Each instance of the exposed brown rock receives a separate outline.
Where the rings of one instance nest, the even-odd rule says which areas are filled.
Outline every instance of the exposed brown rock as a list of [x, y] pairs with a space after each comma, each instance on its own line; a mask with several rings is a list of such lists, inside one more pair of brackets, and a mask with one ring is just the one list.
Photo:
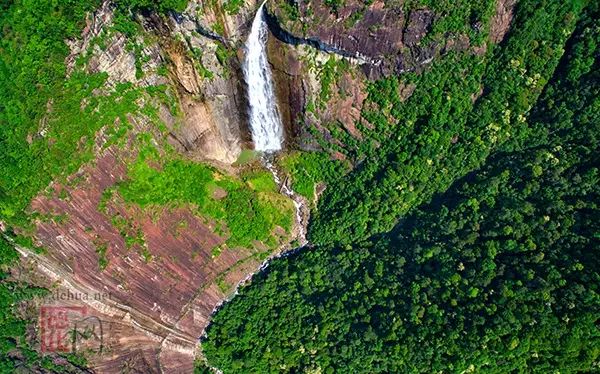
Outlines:
[[[217, 48], [231, 48], [222, 42], [198, 35], [190, 24], [185, 22], [180, 24], [174, 22], [170, 34], [181, 35], [180, 39], [187, 39], [187, 45], [173, 40], [173, 36], [164, 39], [163, 46], [174, 66], [172, 77], [175, 85], [182, 88], [178, 93], [184, 116], [183, 126], [174, 134], [184, 146], [185, 150], [194, 158], [215, 160], [225, 164], [231, 164], [237, 159], [243, 146], [250, 146], [248, 133], [247, 104], [244, 94], [241, 73], [241, 60], [231, 51], [231, 57], [225, 66], [216, 58]], [[192, 57], [191, 49], [202, 51], [200, 56]], [[198, 65], [207, 71], [201, 74], [197, 70]], [[199, 128], [203, 135], [198, 137]]]
[[[157, 69], [164, 61], [157, 44], [153, 43], [146, 45], [142, 36], [138, 36], [135, 41], [128, 40], [126, 36], [120, 33], [109, 31], [113, 23], [114, 13], [114, 6], [110, 1], [105, 1], [100, 8], [87, 18], [86, 25], [81, 37], [76, 40], [67, 41], [71, 51], [66, 60], [67, 70], [70, 75], [76, 68], [77, 60], [89, 54], [89, 58], [84, 69], [90, 73], [104, 72], [108, 74], [108, 86], [113, 86], [117, 83], [128, 82], [135, 83], [141, 86], [158, 85], [167, 83], [166, 79], [157, 74]], [[140, 62], [139, 72], [136, 66], [136, 53], [127, 46], [132, 42], [143, 47], [138, 51]]]
[[435, 17], [432, 11], [425, 8], [414, 10], [409, 14], [405, 13], [401, 3], [392, 4], [376, 1], [369, 5], [357, 0], [348, 0], [335, 12], [321, 0], [308, 2], [295, 2], [301, 18], [294, 22], [287, 18], [286, 7], [278, 5], [286, 0], [278, 0], [267, 5], [271, 28], [281, 28], [281, 34], [291, 35], [296, 41], [315, 46], [322, 50], [354, 58], [360, 63], [364, 72], [369, 79], [377, 79], [383, 76], [399, 72], [419, 70], [431, 61], [440, 50], [440, 42], [428, 42], [421, 46], [420, 42], [427, 33]]
[[177, 81], [187, 94], [200, 94], [200, 86], [198, 82], [198, 75], [192, 61], [183, 54], [186, 53], [182, 50], [175, 50], [171, 49], [169, 55], [170, 59], [173, 64], [175, 76]]
[[399, 92], [398, 93], [401, 101], [403, 102], [407, 100], [413, 93], [416, 88], [416, 84], [399, 84], [398, 88]]
[[490, 23], [490, 40], [496, 44], [501, 42], [508, 31], [513, 17], [513, 9], [516, 3], [516, 0], [497, 0], [495, 13], [492, 17]]
[[[309, 125], [315, 125], [318, 130], [323, 133], [327, 140], [335, 141], [324, 126], [340, 126], [357, 139], [361, 139], [362, 135], [355, 125], [356, 121], [360, 119], [362, 104], [367, 95], [364, 77], [359, 71], [355, 61], [351, 60], [346, 71], [341, 71], [339, 78], [331, 82], [330, 96], [325, 106], [318, 105], [322, 101], [320, 97], [321, 85], [318, 75], [323, 66], [332, 55], [305, 46], [291, 46], [271, 37], [268, 44], [269, 59], [273, 68], [273, 73], [279, 106], [286, 129], [289, 138], [296, 138], [296, 145], [303, 149], [309, 150], [318, 149], [317, 144], [308, 130]], [[307, 112], [307, 106], [310, 102], [312, 106], [311, 112]], [[333, 55], [338, 60], [343, 57]]]
[[484, 91], [484, 86], [482, 85], [480, 85], [479, 90], [471, 95], [471, 101], [474, 103], [483, 95]]
[[[198, 35], [178, 24], [153, 15], [141, 20], [148, 33], [158, 35], [148, 40], [155, 40], [150, 43], [141, 36], [137, 36], [135, 41], [128, 40], [124, 35], [114, 31], [108, 32], [113, 20], [113, 5], [107, 1], [89, 17], [81, 39], [68, 42], [72, 52], [67, 59], [68, 72], [72, 72], [76, 67], [76, 60], [88, 53], [92, 54], [84, 69], [92, 73], [103, 72], [108, 73], [108, 88], [120, 82], [130, 82], [140, 86], [168, 84], [175, 89], [170, 94], [177, 94], [183, 110], [183, 117], [181, 121], [176, 118], [177, 113], [172, 113], [164, 105], [160, 110], [161, 118], [173, 131], [174, 143], [183, 152], [197, 159], [211, 160], [226, 164], [234, 163], [241, 151], [242, 139], [242, 126], [246, 126], [245, 101], [239, 88], [241, 84], [238, 74], [230, 74], [218, 63], [215, 53], [218, 42]], [[203, 64], [213, 75], [213, 79], [203, 78], [196, 68], [198, 63]], [[161, 65], [169, 66], [172, 73], [170, 79], [157, 73]], [[202, 51], [202, 61], [193, 61], [191, 47]], [[135, 53], [127, 45], [133, 42], [143, 48]], [[189, 45], [176, 41], [178, 38], [189, 40]], [[97, 44], [96, 40], [104, 40], [102, 48]], [[136, 53], [140, 54], [141, 62], [136, 62]], [[221, 21], [225, 22], [227, 16], [223, 15]], [[232, 60], [233, 65], [240, 63]], [[242, 19], [234, 21], [238, 24]], [[194, 9], [193, 15], [198, 16]]]
[[71, 52], [66, 59], [67, 73], [71, 73], [75, 67], [78, 58], [82, 55], [87, 52], [95, 38], [97, 38], [101, 33], [105, 29], [112, 24], [114, 14], [113, 13], [111, 2], [107, 0], [105, 0], [100, 7], [87, 17], [85, 27], [80, 38], [72, 40], [66, 40]]
[[486, 42], [484, 42], [477, 46], [472, 46], [472, 50], [475, 55], [480, 56], [484, 56], [488, 49], [488, 46]]
[[298, 53], [295, 49], [272, 37], [268, 39], [268, 53], [272, 69], [275, 86], [278, 108], [285, 128], [286, 139], [296, 139], [301, 140], [304, 117], [304, 113], [307, 99], [306, 92], [306, 83]]
[[339, 82], [337, 82], [336, 88], [325, 109], [320, 111], [320, 115], [318, 117], [325, 121], [332, 123], [340, 123], [351, 135], [357, 139], [362, 139], [362, 135], [355, 125], [361, 117], [361, 113], [362, 105], [367, 96], [365, 85], [364, 81], [356, 77], [349, 73], [344, 73]]
[[[363, 55], [373, 58], [380, 58], [398, 51], [402, 44], [402, 33], [398, 31], [404, 29], [405, 18], [400, 6], [385, 6], [382, 0], [376, 1], [366, 9], [363, 2], [355, 0], [346, 1], [338, 14], [331, 13], [331, 8], [322, 0], [307, 2], [297, 2], [302, 22], [287, 22], [282, 25], [295, 35], [316, 39], [330, 46], [352, 52], [359, 52]], [[276, 4], [269, 4], [269, 8], [274, 10], [279, 20], [285, 20], [286, 16], [280, 8], [275, 8]], [[308, 28], [301, 28], [304, 23], [308, 23]]]
[[418, 44], [420, 41], [426, 34], [432, 22], [434, 17], [433, 12], [427, 9], [417, 9], [411, 11], [408, 19], [408, 23], [403, 34], [403, 40], [404, 44], [408, 46], [412, 46]]
[[[110, 300], [87, 305], [110, 326], [107, 345], [111, 349], [91, 360], [93, 367], [104, 373], [117, 373], [129, 367], [147, 367], [147, 372], [178, 372], [190, 372], [196, 352], [197, 339], [207, 325], [212, 312], [224, 299], [231, 288], [254, 272], [260, 265], [259, 259], [250, 250], [225, 248], [214, 258], [212, 249], [223, 244], [225, 239], [214, 234], [210, 222], [195, 215], [191, 207], [170, 208], [143, 211], [138, 206], [129, 206], [119, 199], [107, 201], [104, 212], [98, 208], [103, 192], [126, 178], [126, 165], [129, 155], [113, 147], [106, 150], [95, 163], [84, 168], [78, 175], [82, 181], [74, 185], [53, 184], [54, 194], [40, 195], [33, 201], [31, 209], [43, 215], [66, 215], [66, 221], [43, 220], [37, 221], [35, 238], [47, 251], [44, 256], [36, 257], [39, 266], [65, 289], [88, 293], [104, 292], [111, 295]], [[110, 221], [115, 217], [121, 217], [132, 226], [124, 230], [131, 235], [140, 230], [145, 244], [126, 245], [122, 232]], [[106, 246], [107, 267], [100, 270], [98, 248]], [[228, 289], [223, 291], [216, 284], [217, 277], [225, 275]], [[144, 250], [151, 255], [150, 259], [143, 257]], [[69, 196], [62, 200], [59, 196]]]
[[226, 143], [225, 138], [219, 131], [219, 125], [216, 120], [216, 116], [210, 112], [211, 107], [205, 103], [186, 95], [182, 95], [180, 104], [183, 112], [183, 118], [178, 120], [172, 117], [169, 112], [162, 112], [165, 123], [172, 124], [169, 128], [178, 141], [173, 145], [177, 146], [180, 145], [179, 149], [193, 157], [215, 160], [228, 164], [233, 163], [237, 158], [240, 152], [239, 143], [235, 142], [231, 144]]

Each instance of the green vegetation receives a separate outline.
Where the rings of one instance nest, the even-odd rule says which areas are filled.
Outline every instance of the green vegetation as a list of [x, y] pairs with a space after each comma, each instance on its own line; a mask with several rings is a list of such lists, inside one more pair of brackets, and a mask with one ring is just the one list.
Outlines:
[[51, 2], [38, 2], [30, 7], [16, 2], [1, 15], [5, 34], [2, 39], [0, 81], [3, 96], [0, 113], [0, 120], [11, 125], [0, 127], [0, 166], [3, 171], [0, 180], [1, 217], [13, 224], [26, 225], [28, 220], [24, 212], [31, 199], [57, 177], [62, 178], [73, 173], [84, 163], [92, 159], [96, 132], [104, 127], [109, 138], [105, 147], [118, 140], [130, 127], [125, 115], [139, 111], [136, 102], [142, 92], [128, 84], [117, 85], [112, 91], [99, 91], [106, 81], [106, 74], [87, 75], [76, 69], [66, 80], [64, 61], [67, 51], [64, 41], [65, 37], [76, 37], [79, 29], [83, 25], [84, 11], [93, 9], [96, 3], [55, 5]]
[[120, 10], [130, 12], [137, 12], [141, 10], [150, 10], [165, 14], [172, 11], [181, 12], [187, 7], [188, 0], [116, 0], [115, 3]]
[[[86, 15], [100, 6], [102, 1], [40, 1], [16, 0], [0, 5], [0, 167], [0, 221], [10, 227], [18, 227], [24, 235], [30, 233], [32, 218], [63, 224], [68, 217], [64, 214], [33, 214], [28, 210], [32, 199], [43, 191], [53, 181], [73, 187], [79, 179], [68, 182], [67, 178], [95, 158], [95, 151], [101, 151], [114, 144], [125, 146], [133, 134], [129, 115], [142, 115], [157, 127], [141, 137], [164, 131], [166, 127], [159, 122], [152, 98], [164, 102], [177, 115], [177, 104], [167, 86], [140, 88], [128, 84], [106, 85], [107, 74], [86, 74], [84, 68], [91, 55], [91, 48], [83, 53], [68, 72], [65, 63], [69, 50], [65, 39], [77, 40], [85, 25]], [[222, 175], [208, 167], [181, 160], [167, 152], [164, 159], [157, 161], [158, 153], [145, 147], [130, 169], [131, 179], [117, 187], [107, 188], [97, 208], [106, 214], [115, 194], [122, 194], [127, 201], [145, 206], [191, 204], [197, 207], [200, 214], [227, 232], [229, 245], [252, 247], [259, 241], [272, 248], [281, 241], [275, 229], [278, 225], [289, 232], [292, 224], [292, 202], [276, 193], [271, 179], [267, 180], [264, 173], [249, 173], [241, 179]], [[31, 300], [45, 295], [47, 290], [32, 286], [18, 278], [12, 279], [10, 268], [18, 269], [18, 255], [10, 240], [0, 236], [0, 372], [75, 372], [74, 367], [85, 369], [86, 360], [74, 355], [65, 355], [58, 365], [57, 355], [40, 356], [33, 348], [36, 338], [28, 327], [36, 322], [29, 316], [37, 308]], [[188, 1], [120, 1], [114, 1], [116, 7], [114, 28], [102, 32], [90, 45], [106, 50], [105, 37], [116, 31], [128, 36], [127, 49], [135, 54], [136, 77], [143, 76], [142, 68], [148, 57], [143, 55], [143, 46], [135, 43], [142, 30], [136, 19], [141, 11], [165, 13], [183, 10]], [[147, 263], [154, 260], [148, 249], [141, 228], [132, 220], [116, 215], [111, 220], [124, 238], [127, 248], [136, 249]], [[108, 266], [108, 243], [95, 243], [100, 271]], [[15, 243], [33, 248], [31, 236], [15, 235], [8, 231]], [[231, 55], [220, 50], [221, 63], [226, 64]], [[70, 198], [63, 188], [57, 197], [64, 200]], [[166, 68], [161, 66], [162, 75], [166, 74]]]
[[278, 187], [275, 182], [271, 173], [267, 171], [261, 171], [254, 171], [245, 173], [243, 176], [244, 181], [249, 185], [252, 190], [259, 192], [276, 192]]
[[331, 89], [332, 84], [338, 80], [339, 80], [344, 71], [348, 70], [349, 62], [345, 59], [337, 58], [332, 54], [325, 63], [320, 68], [318, 76], [321, 86], [321, 90], [319, 96], [321, 106], [323, 109], [330, 98], [332, 94]]
[[119, 185], [118, 191], [127, 203], [135, 203], [142, 207], [153, 205], [174, 205], [193, 204], [197, 209], [198, 214], [225, 225], [228, 232], [227, 243], [231, 246], [253, 247], [255, 240], [271, 244], [274, 227], [279, 226], [290, 232], [292, 223], [293, 209], [291, 201], [277, 193], [271, 177], [266, 172], [249, 174], [242, 180], [220, 174], [214, 169], [208, 166], [178, 159], [166, 161], [158, 156], [151, 148], [147, 148], [129, 169], [129, 180]]
[[[84, 163], [92, 159], [96, 132], [106, 125], [110, 144], [129, 126], [125, 114], [137, 111], [135, 103], [139, 92], [128, 85], [119, 85], [115, 91], [105, 96], [95, 96], [90, 93], [103, 85], [105, 79], [104, 75], [88, 76], [74, 73], [43, 107], [49, 111], [39, 119], [39, 128], [27, 128], [25, 119], [22, 127], [16, 126], [11, 133], [2, 137], [6, 147], [0, 156], [3, 169], [0, 197], [3, 201], [2, 214], [8, 221], [23, 224], [25, 220], [23, 213], [30, 200], [53, 179], [57, 177], [65, 177], [73, 173]], [[31, 145], [26, 139], [31, 138]], [[18, 121], [15, 117], [10, 121]], [[3, 127], [4, 131], [10, 130]]]
[[[496, 1], [478, 0], [467, 2], [412, 0], [400, 4], [405, 12], [426, 7], [433, 11], [437, 19], [421, 44], [439, 43], [446, 37], [468, 36], [471, 46], [487, 45], [488, 51], [456, 50], [434, 60], [422, 72], [390, 76], [368, 83], [368, 96], [356, 124], [363, 138], [356, 138], [337, 123], [323, 123], [333, 140], [309, 128], [325, 151], [286, 154], [279, 160], [295, 191], [313, 201], [319, 182], [327, 186], [314, 211], [308, 235], [315, 248], [276, 260], [216, 314], [202, 345], [210, 364], [228, 373], [267, 372], [587, 372], [597, 370], [600, 352], [598, 276], [600, 239], [600, 33], [597, 1], [519, 0], [509, 35], [496, 47], [489, 42], [487, 32]], [[86, 75], [83, 69], [91, 54], [84, 52], [68, 75], [65, 63], [69, 50], [64, 40], [77, 38], [85, 24], [86, 13], [100, 6], [100, 1], [14, 0], [0, 6], [0, 221], [28, 232], [31, 218], [63, 225], [69, 217], [61, 213], [29, 214], [30, 201], [53, 181], [66, 184], [67, 177], [95, 158], [94, 152], [115, 144], [131, 146], [127, 180], [105, 190], [97, 209], [107, 215], [115, 203], [135, 204], [147, 213], [188, 206], [233, 247], [260, 248], [277, 246], [292, 227], [293, 203], [281, 195], [268, 172], [250, 167], [254, 153], [244, 152], [237, 164], [247, 164], [239, 176], [224, 175], [211, 167], [182, 159], [157, 137], [166, 131], [151, 103], [159, 100], [178, 115], [177, 102], [167, 86], [140, 89], [128, 83], [107, 87], [105, 74]], [[32, 237], [8, 233], [0, 238], [0, 372], [70, 372], [86, 363], [79, 357], [68, 355], [66, 365], [58, 365], [53, 356], [40, 356], [27, 339], [31, 301], [48, 293], [16, 277], [19, 257], [13, 243], [34, 247]], [[135, 54], [136, 77], [143, 77], [144, 59], [137, 18], [140, 12], [155, 12], [161, 16], [184, 9], [188, 1], [117, 0], [114, 29], [129, 38], [127, 48]], [[322, 91], [306, 107], [315, 116], [333, 95], [336, 80], [354, 67], [333, 57], [317, 68]], [[135, 220], [116, 214], [110, 217], [129, 250], [136, 250], [147, 263], [155, 260], [146, 245], [143, 231]], [[132, 131], [128, 116], [143, 114], [154, 128], [140, 134]], [[312, 26], [290, 2], [282, 6], [288, 22], [301, 19], [305, 30]], [[218, 45], [215, 55], [227, 75], [233, 51]], [[107, 268], [109, 243], [95, 243], [100, 270]], [[202, 65], [202, 52], [191, 50], [200, 75], [210, 80], [214, 75]], [[221, 7], [230, 15], [237, 14], [245, 2], [228, 0]], [[345, 22], [348, 28], [365, 16], [369, 1]], [[345, 6], [345, 0], [324, 0], [335, 14]], [[222, 273], [215, 282], [224, 293], [232, 287]], [[222, 11], [212, 27], [218, 34], [225, 34]], [[417, 87], [408, 99], [400, 96], [407, 85]], [[90, 44], [106, 49], [103, 33]], [[255, 251], [252, 258], [264, 259], [268, 251]], [[64, 188], [58, 197], [66, 201], [71, 197]], [[207, 372], [207, 364], [199, 363], [196, 372]], [[211, 250], [216, 258], [226, 245]]]
[[431, 28], [424, 40], [434, 40], [441, 37], [449, 31], [456, 35], [463, 33], [469, 36], [471, 43], [475, 45], [479, 45], [486, 39], [487, 33], [483, 31], [489, 29], [489, 21], [491, 16], [495, 10], [496, 3], [492, 1], [479, 0], [475, 1], [464, 1], [458, 2], [450, 0], [411, 0], [402, 3], [403, 8], [408, 11], [413, 9], [426, 8], [431, 10], [436, 14], [442, 14], [443, 16], [433, 23]]
[[[290, 372], [321, 368], [323, 372], [416, 372], [473, 370], [477, 372], [548, 371], [575, 372], [588, 370], [597, 359], [600, 341], [595, 324], [598, 316], [598, 255], [600, 175], [588, 162], [598, 165], [598, 157], [585, 148], [580, 151], [589, 155], [560, 153], [561, 162], [554, 165], [547, 160], [551, 149], [528, 150], [493, 159], [476, 175], [459, 182], [433, 204], [419, 209], [394, 233], [368, 243], [347, 248], [324, 248], [303, 252], [297, 257], [273, 262], [269, 272], [243, 291], [215, 317], [203, 346], [212, 364], [228, 372], [278, 372], [283, 368]], [[532, 173], [537, 165], [543, 174]]]
[[[536, 2], [523, 1], [519, 4], [515, 17], [518, 27], [514, 27], [502, 47], [486, 57], [474, 55], [469, 51], [452, 53], [432, 65], [431, 69], [418, 76], [409, 75], [401, 80], [394, 76], [372, 83], [362, 119], [357, 125], [365, 139], [348, 145], [343, 151], [359, 165], [355, 170], [326, 190], [320, 203], [317, 216], [311, 225], [310, 240], [316, 244], [335, 243], [348, 243], [388, 231], [394, 226], [398, 218], [431, 198], [435, 193], [446, 190], [456, 179], [477, 168], [495, 150], [508, 140], [524, 139], [527, 126], [525, 119], [555, 68], [563, 52], [563, 47], [574, 26], [582, 7], [579, 2], [550, 2], [542, 7]], [[417, 83], [417, 89], [405, 103], [399, 99], [399, 84]], [[474, 104], [472, 97], [482, 86], [485, 92]]]
[[286, 156], [281, 160], [281, 164], [286, 172], [290, 174], [292, 183], [291, 186], [294, 191], [308, 199], [310, 202], [314, 200], [316, 189], [316, 184], [322, 182], [328, 184], [342, 177], [346, 170], [342, 162], [335, 160], [331, 160], [325, 153], [309, 152], [298, 152]]
[[118, 230], [120, 234], [123, 238], [127, 249], [132, 249], [134, 246], [142, 251], [145, 247], [145, 241], [144, 237], [143, 232], [140, 227], [136, 227], [133, 221], [124, 217], [119, 214], [115, 214], [111, 219], [111, 224]]
[[235, 53], [234, 49], [228, 47], [221, 44], [217, 44], [217, 49], [216, 47], [215, 54], [218, 61], [222, 68], [222, 74], [223, 78], [228, 79], [232, 76], [231, 63], [232, 59], [235, 59]]
[[[50, 171], [58, 168], [58, 162], [52, 153], [59, 150], [48, 141], [48, 137], [38, 138], [37, 134], [43, 129], [47, 112], [51, 97], [58, 93], [51, 106], [62, 105], [67, 110], [76, 102], [77, 106], [89, 87], [96, 87], [101, 76], [81, 83], [81, 76], [63, 83], [65, 74], [64, 59], [68, 51], [63, 39], [76, 36], [83, 25], [85, 13], [100, 3], [67, 1], [60, 4], [50, 1], [29, 2], [25, 3], [20, 1], [3, 5], [0, 20], [2, 35], [0, 47], [0, 136], [0, 169], [4, 171], [0, 176], [0, 215], [6, 219], [18, 220], [17, 216], [25, 209], [33, 195], [50, 181]], [[62, 145], [72, 150], [80, 138], [61, 138]], [[57, 117], [61, 114], [53, 109], [52, 116]], [[86, 131], [86, 127], [81, 126], [78, 132]], [[28, 134], [31, 138], [31, 145], [27, 142]], [[64, 163], [65, 159], [61, 157], [60, 162]]]
[[[84, 25], [86, 12], [96, 9], [102, 2], [93, 0], [83, 1], [42, 1], [17, 1], [5, 4], [0, 15], [0, 23], [2, 27], [2, 39], [0, 46], [0, 122], [11, 126], [0, 126], [0, 169], [4, 170], [0, 178], [0, 215], [10, 222], [23, 225], [28, 220], [22, 215], [30, 200], [55, 177], [70, 174], [91, 157], [91, 147], [95, 140], [94, 135], [102, 126], [112, 125], [118, 116], [125, 125], [125, 114], [136, 110], [134, 102], [138, 95], [137, 91], [126, 85], [119, 86], [112, 92], [95, 96], [92, 92], [103, 85], [106, 77], [101, 74], [90, 76], [75, 70], [67, 80], [64, 61], [68, 51], [65, 39], [78, 37]], [[128, 12], [149, 9], [164, 13], [171, 10], [181, 11], [188, 1], [173, 0], [169, 1], [117, 1], [118, 8]], [[134, 32], [132, 24], [122, 29], [116, 28], [128, 35]]]
[[324, 0], [324, 3], [329, 7], [330, 7], [332, 11], [337, 13], [338, 10], [344, 5], [345, 1], [346, 0]]
[[214, 73], [209, 69], [204, 66], [202, 59], [203, 55], [203, 51], [201, 49], [192, 47], [191, 50], [191, 56], [195, 62], [195, 65], [197, 73], [203, 78], [211, 80], [214, 76]]
[[222, 36], [225, 35], [225, 30], [224, 25], [220, 22], [216, 22], [211, 25], [211, 29], [217, 34]]
[[102, 245], [97, 245], [96, 251], [98, 255], [99, 260], [98, 261], [98, 266], [100, 270], [105, 270], [108, 265], [108, 260], [106, 256], [107, 248], [108, 247], [104, 244], [100, 244]]
[[289, 21], [297, 21], [300, 17], [300, 15], [297, 7], [285, 1], [277, 5], [282, 9], [282, 14], [284, 19], [280, 21], [284, 24]]
[[204, 361], [197, 359], [194, 364], [194, 374], [212, 374], [213, 372], [207, 365]]
[[215, 279], [215, 281], [219, 289], [222, 293], [227, 293], [227, 292], [231, 287], [231, 285], [226, 282], [225, 279], [224, 275], [223, 274], [221, 275]]
[[[210, 365], [229, 373], [269, 372], [384, 372], [588, 372], [596, 370], [600, 351], [599, 316], [600, 180], [600, 37], [598, 4], [574, 2], [547, 1], [542, 4], [525, 0], [519, 2], [512, 32], [491, 58], [451, 54], [422, 75], [402, 81], [394, 77], [373, 83], [363, 117], [371, 126], [360, 129], [370, 136], [353, 155], [363, 157], [354, 171], [329, 185], [310, 228], [310, 237], [318, 246], [275, 261], [217, 313], [202, 344]], [[417, 82], [417, 91], [403, 104], [398, 95], [399, 83]], [[482, 83], [485, 94], [473, 102], [471, 97]]]
[[223, 4], [223, 8], [228, 14], [233, 15], [237, 15], [244, 4], [244, 0], [228, 0]]

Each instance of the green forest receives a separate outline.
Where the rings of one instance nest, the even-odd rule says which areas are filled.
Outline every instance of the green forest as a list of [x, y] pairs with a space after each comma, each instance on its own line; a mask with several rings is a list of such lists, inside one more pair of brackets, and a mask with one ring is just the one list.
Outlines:
[[[504, 43], [482, 56], [465, 53], [453, 53], [419, 76], [391, 77], [372, 83], [362, 121], [356, 125], [369, 135], [356, 148], [347, 151], [366, 161], [325, 192], [316, 217], [312, 222], [311, 241], [316, 244], [347, 243], [389, 231], [400, 217], [413, 208], [431, 199], [432, 195], [445, 190], [458, 178], [480, 166], [492, 152], [506, 148], [526, 137], [528, 113], [557, 65], [583, 5], [580, 1], [557, 2], [519, 1], [513, 26]], [[400, 102], [398, 84], [417, 83], [417, 89], [405, 104]], [[473, 104], [471, 97], [483, 85], [483, 95]], [[365, 123], [370, 123], [375, 129], [367, 129]]]
[[[571, 373], [600, 371], [600, 85], [600, 3], [592, 0], [518, 0], [508, 33], [498, 45], [489, 42], [488, 30], [497, 2], [492, 0], [452, 1], [412, 0], [401, 3], [404, 10], [431, 8], [437, 18], [422, 43], [439, 42], [449, 36], [466, 35], [472, 49], [450, 51], [420, 70], [366, 81], [367, 95], [355, 125], [363, 137], [356, 139], [336, 123], [326, 124], [332, 139], [325, 139], [316, 128], [306, 129], [318, 142], [319, 150], [286, 150], [275, 159], [294, 191], [307, 199], [311, 213], [307, 236], [309, 245], [272, 261], [233, 297], [219, 308], [201, 340], [196, 372], [251, 373]], [[84, 56], [67, 75], [68, 40], [79, 38], [89, 16], [102, 1], [6, 0], [0, 2], [0, 222], [6, 229], [0, 236], [0, 372], [82, 372], [89, 362], [74, 353], [57, 356], [39, 354], [34, 343], [35, 305], [49, 290], [21, 278], [18, 245], [34, 248], [32, 201], [54, 181], [61, 182], [95, 159], [95, 133], [107, 129], [110, 143], [135, 144], [135, 156], [127, 161], [126, 179], [104, 191], [98, 210], [107, 215], [106, 203], [132, 204], [141, 209], [187, 207], [214, 225], [228, 247], [279, 247], [293, 229], [293, 202], [281, 194], [270, 173], [255, 162], [252, 151], [244, 150], [250, 161], [235, 173], [184, 158], [158, 138], [167, 137], [151, 98], [175, 101], [161, 86], [140, 87], [122, 82], [106, 91], [107, 73], [86, 74]], [[141, 34], [140, 13], [165, 16], [185, 10], [188, 0], [114, 0], [114, 30], [131, 39]], [[352, 67], [331, 57], [322, 67], [320, 101], [309, 105], [326, 109], [340, 73]], [[221, 17], [210, 29], [223, 32], [222, 17], [243, 15], [249, 2], [230, 0], [220, 2]], [[131, 114], [148, 116], [152, 130], [127, 143]], [[237, 56], [235, 48], [219, 44], [215, 52], [221, 66]], [[340, 15], [353, 0], [323, 0], [332, 14]], [[292, 21], [299, 20], [294, 1], [280, 1]], [[98, 252], [100, 269], [107, 268], [106, 247]], [[409, 85], [416, 88], [406, 101], [399, 93]], [[378, 1], [361, 2], [360, 16]], [[200, 76], [214, 74], [200, 64]], [[126, 236], [127, 245], [143, 239]], [[395, 6], [398, 2], [385, 0], [380, 4]], [[125, 225], [113, 216], [113, 225]]]
[[[600, 196], [600, 34], [598, 4], [573, 1], [519, 1], [510, 34], [478, 64], [471, 56], [450, 56], [420, 76], [384, 79], [373, 83], [369, 98], [375, 105], [362, 113], [375, 127], [371, 136], [382, 144], [375, 150], [365, 141], [347, 152], [367, 159], [343, 178], [331, 179], [309, 228], [309, 237], [314, 246], [274, 262], [216, 314], [202, 345], [210, 364], [228, 373], [304, 372], [323, 373], [350, 372], [490, 372], [587, 372], [597, 370], [600, 351], [599, 302]], [[423, 82], [407, 102], [401, 103], [396, 93], [399, 82], [405, 78]], [[474, 104], [467, 98], [481, 80], [485, 92]]]

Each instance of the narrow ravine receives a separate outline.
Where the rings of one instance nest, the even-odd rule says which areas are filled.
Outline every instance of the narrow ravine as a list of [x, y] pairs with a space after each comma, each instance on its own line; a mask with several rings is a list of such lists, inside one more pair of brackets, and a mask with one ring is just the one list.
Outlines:
[[[283, 249], [265, 260], [254, 274], [250, 274], [237, 284], [234, 293], [217, 305], [212, 312], [212, 316], [225, 304], [238, 294], [239, 288], [249, 282], [255, 274], [264, 271], [273, 259], [287, 256], [307, 247], [306, 232], [309, 216], [309, 206], [305, 198], [295, 192], [290, 186], [288, 180], [282, 180], [275, 161], [277, 152], [282, 149], [284, 138], [283, 125], [277, 107], [271, 70], [267, 58], [266, 44], [268, 35], [263, 3], [257, 11], [250, 34], [245, 46], [246, 56], [243, 68], [248, 90], [250, 128], [256, 151], [260, 152], [263, 165], [270, 171], [280, 192], [292, 199], [296, 210], [293, 232], [296, 243], [292, 248]], [[206, 336], [206, 328], [205, 328], [200, 339]], [[221, 372], [218, 368], [210, 367], [215, 372]]]
[[248, 39], [245, 46], [246, 55], [243, 67], [244, 75], [248, 88], [249, 116], [250, 128], [256, 151], [263, 152], [262, 161], [266, 168], [272, 173], [273, 177], [281, 192], [293, 200], [296, 210], [297, 239], [302, 247], [306, 242], [306, 227], [308, 216], [307, 206], [303, 198], [294, 192], [288, 184], [280, 178], [274, 159], [275, 153], [281, 150], [284, 138], [283, 126], [277, 106], [271, 69], [268, 61], [266, 46], [268, 35], [268, 29], [265, 17], [264, 7], [266, 2], [263, 2], [256, 13]]

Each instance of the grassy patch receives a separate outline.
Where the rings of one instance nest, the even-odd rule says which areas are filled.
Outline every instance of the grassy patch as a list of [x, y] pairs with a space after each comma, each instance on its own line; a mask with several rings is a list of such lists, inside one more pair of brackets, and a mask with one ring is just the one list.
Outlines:
[[106, 244], [96, 245], [96, 252], [98, 255], [98, 265], [100, 270], [104, 270], [107, 266], [108, 264], [108, 260], [106, 256], [107, 248]]
[[280, 226], [289, 232], [291, 228], [293, 207], [292, 201], [276, 193], [274, 182], [268, 180], [266, 172], [252, 172], [241, 179], [221, 174], [209, 166], [178, 159], [173, 159], [159, 163], [156, 157], [142, 154], [129, 169], [129, 180], [119, 185], [118, 190], [126, 202], [135, 203], [143, 207], [154, 205], [180, 205], [191, 204], [196, 207], [197, 213], [218, 222], [228, 237], [227, 244], [231, 246], [253, 247], [255, 241], [268, 243], [275, 227]]
[[315, 187], [316, 183], [323, 182], [327, 183], [336, 180], [346, 173], [347, 169], [341, 161], [331, 160], [328, 154], [319, 152], [300, 152], [287, 155], [281, 160], [281, 164], [284, 170], [291, 175], [292, 181], [292, 187], [295, 192], [305, 197], [311, 202], [314, 197]]
[[253, 171], [248, 173], [243, 176], [243, 178], [249, 186], [251, 188], [255, 191], [260, 192], [277, 192], [277, 186], [273, 178], [272, 174], [267, 171], [261, 171]]
[[237, 160], [234, 162], [234, 166], [238, 166], [245, 165], [257, 159], [258, 155], [257, 151], [247, 149], [243, 149], [245, 150], [242, 150]]

